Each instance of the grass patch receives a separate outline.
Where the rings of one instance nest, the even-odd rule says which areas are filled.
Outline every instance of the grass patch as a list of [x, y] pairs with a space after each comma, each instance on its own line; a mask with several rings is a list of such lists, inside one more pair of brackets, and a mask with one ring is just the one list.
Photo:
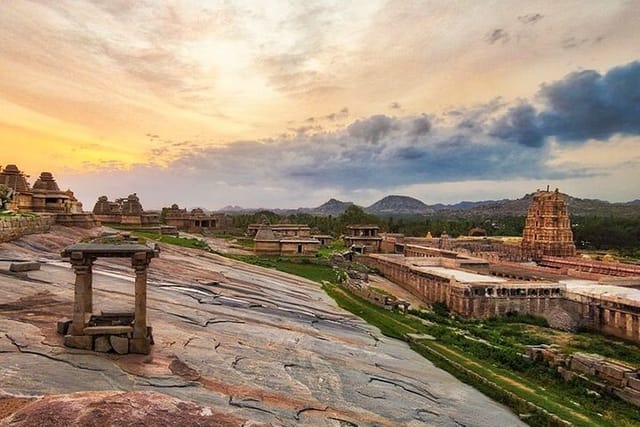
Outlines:
[[329, 258], [332, 254], [336, 253], [340, 253], [346, 250], [346, 247], [343, 241], [339, 239], [333, 239], [327, 247], [323, 247], [319, 248], [318, 252], [318, 256], [324, 258]]
[[338, 281], [338, 274], [332, 267], [325, 263], [318, 260], [300, 257], [291, 258], [286, 257], [226, 254], [227, 257], [258, 266], [270, 268], [280, 271], [300, 276], [316, 282], [322, 283], [323, 281], [334, 282]]
[[252, 249], [255, 247], [255, 243], [253, 239], [251, 238], [236, 238], [232, 239], [233, 243], [246, 248]]
[[146, 232], [138, 231], [131, 231], [136, 235], [148, 239], [178, 246], [196, 249], [208, 250], [209, 248], [207, 244], [204, 240], [195, 238], [183, 238], [172, 236]]
[[370, 286], [369, 289], [379, 294], [389, 296], [393, 296], [393, 294], [384, 289], [377, 287]]

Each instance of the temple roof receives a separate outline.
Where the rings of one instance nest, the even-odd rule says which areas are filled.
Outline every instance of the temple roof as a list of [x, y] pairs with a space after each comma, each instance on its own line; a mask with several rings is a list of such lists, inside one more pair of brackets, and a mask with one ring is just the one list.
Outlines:
[[60, 189], [53, 176], [50, 172], [42, 172], [40, 176], [36, 181], [33, 186], [33, 190], [37, 190], [50, 191], [60, 192]]
[[261, 225], [256, 234], [254, 238], [255, 241], [267, 241], [271, 240], [275, 241], [280, 240], [274, 235], [273, 231], [269, 225], [268, 224], [264, 224], [262, 225]]

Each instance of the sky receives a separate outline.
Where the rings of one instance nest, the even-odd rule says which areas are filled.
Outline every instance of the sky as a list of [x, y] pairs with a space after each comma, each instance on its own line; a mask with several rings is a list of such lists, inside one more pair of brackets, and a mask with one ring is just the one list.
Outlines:
[[34, 182], [41, 171], [52, 171], [62, 189], [71, 188], [89, 210], [101, 194], [113, 199], [137, 192], [146, 210], [172, 205], [217, 209], [229, 205], [272, 208], [316, 207], [332, 197], [366, 206], [389, 194], [408, 195], [429, 203], [521, 197], [547, 185], [577, 197], [623, 202], [640, 197], [640, 1], [474, 1], [365, 0], [361, 1], [235, 1], [17, 0], [0, 2], [0, 165], [17, 164]]

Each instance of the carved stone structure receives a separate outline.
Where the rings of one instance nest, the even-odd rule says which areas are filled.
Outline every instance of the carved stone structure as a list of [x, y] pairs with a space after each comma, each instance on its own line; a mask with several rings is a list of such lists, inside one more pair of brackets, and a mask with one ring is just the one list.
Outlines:
[[151, 226], [160, 224], [160, 215], [156, 213], [148, 213], [143, 210], [140, 200], [135, 192], [124, 198], [117, 198], [115, 202], [109, 201], [106, 196], [100, 196], [93, 209], [94, 214], [101, 222], [114, 224]]
[[0, 173], [0, 184], [3, 184], [14, 190], [12, 201], [7, 205], [11, 210], [33, 212], [43, 214], [55, 214], [55, 222], [62, 225], [75, 226], [90, 228], [100, 225], [93, 215], [82, 211], [82, 205], [75, 197], [71, 190], [61, 191], [53, 176], [50, 172], [42, 172], [31, 189], [27, 180], [27, 176], [19, 170], [16, 165], [7, 165]]
[[226, 228], [230, 222], [228, 215], [220, 213], [214, 214], [207, 214], [200, 208], [193, 209], [189, 212], [185, 209], [181, 209], [177, 204], [173, 204], [170, 208], [162, 208], [162, 215], [166, 225], [175, 227], [179, 230], [191, 233], [201, 233], [217, 229]]
[[344, 237], [345, 244], [355, 252], [364, 253], [371, 253], [380, 252], [382, 238], [378, 235], [379, 227], [375, 225], [351, 225], [347, 227], [348, 235]]
[[260, 225], [254, 237], [254, 253], [262, 255], [302, 256], [313, 256], [317, 253], [320, 246], [320, 241], [316, 239], [309, 237], [282, 235], [274, 231], [268, 221]]
[[[136, 243], [109, 244], [89, 243], [79, 243], [65, 248], [60, 255], [64, 258], [68, 258], [76, 274], [74, 297], [74, 309], [72, 322], [59, 322], [58, 331], [64, 334], [64, 342], [66, 346], [88, 350], [107, 351], [112, 348], [120, 354], [133, 353], [149, 354], [152, 341], [151, 328], [147, 326], [146, 296], [147, 292], [147, 269], [151, 259], [159, 255], [159, 249]], [[130, 258], [135, 272], [135, 313], [107, 313], [95, 314], [93, 305], [92, 268], [94, 261], [101, 257]]]
[[640, 289], [607, 285], [594, 281], [572, 279], [568, 277], [551, 274], [542, 267], [519, 266], [515, 263], [494, 265], [480, 259], [476, 259], [434, 248], [422, 248], [416, 245], [405, 245], [406, 256], [397, 254], [372, 254], [368, 256], [358, 256], [357, 261], [375, 269], [427, 303], [441, 302], [447, 305], [451, 311], [463, 316], [478, 318], [503, 315], [511, 311], [545, 317], [552, 326], [563, 329], [574, 329], [581, 327], [634, 341], [640, 341]]
[[544, 255], [559, 257], [574, 257], [576, 253], [567, 207], [562, 196], [557, 189], [553, 192], [549, 191], [539, 191], [534, 194], [532, 203], [529, 207], [521, 244], [524, 255], [533, 259], [538, 259]]
[[[311, 228], [306, 224], [296, 224], [283, 223], [279, 224], [274, 224], [270, 225], [271, 230], [279, 237], [308, 238], [312, 237], [311, 236]], [[255, 237], [257, 233], [260, 229], [263, 224], [250, 224], [247, 229], [247, 232], [249, 236]]]

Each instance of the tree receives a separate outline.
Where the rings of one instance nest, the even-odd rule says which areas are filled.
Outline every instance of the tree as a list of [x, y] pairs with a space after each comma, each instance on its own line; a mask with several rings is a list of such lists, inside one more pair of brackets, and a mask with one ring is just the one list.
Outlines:
[[12, 199], [14, 191], [13, 189], [4, 184], [0, 184], [0, 209], [2, 210], [6, 210], [7, 208], [8, 202]]

